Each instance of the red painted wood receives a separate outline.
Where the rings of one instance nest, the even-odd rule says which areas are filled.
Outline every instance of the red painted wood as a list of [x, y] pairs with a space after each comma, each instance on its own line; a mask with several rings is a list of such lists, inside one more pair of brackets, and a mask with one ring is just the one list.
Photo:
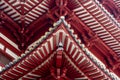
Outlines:
[[[19, 24], [14, 21], [13, 18], [9, 17], [10, 16], [13, 14], [9, 15], [7, 13], [11, 11], [10, 9], [8, 12], [4, 13], [4, 19], [2, 19], [2, 21], [6, 22], [2, 24], [2, 29], [3, 27], [5, 31], [2, 31], [0, 27], [0, 31], [10, 38], [12, 40], [18, 45], [21, 50], [19, 53], [15, 48], [10, 45], [12, 44], [6, 43], [3, 39], [2, 43], [5, 44], [6, 47], [8, 47], [12, 50], [13, 50], [19, 57], [21, 53], [20, 52], [24, 52], [27, 47], [33, 42], [35, 41], [42, 36], [43, 36], [46, 31], [48, 31], [49, 26], [50, 27], [54, 27], [51, 25], [61, 17], [59, 16], [63, 16], [64, 14], [66, 21], [67, 21], [71, 24], [72, 28], [73, 29], [74, 29], [76, 34], [78, 34], [78, 38], [80, 38], [80, 35], [83, 41], [82, 41], [96, 57], [102, 61], [105, 65], [116, 73], [120, 76], [119, 71], [119, 61], [117, 60], [118, 58], [115, 54], [115, 52], [110, 49], [100, 38], [99, 40], [99, 36], [95, 36], [96, 34], [90, 29], [89, 29], [87, 25], [83, 22], [74, 14], [73, 9], [78, 8], [78, 6], [81, 4], [85, 9], [86, 7], [87, 6], [82, 5], [90, 0], [83, 1], [79, 0], [78, 1], [78, 2], [71, 0], [59, 0], [53, 1], [55, 0], [47, 1], [43, 4], [50, 4], [50, 10], [46, 11], [45, 14], [41, 15], [38, 19], [35, 20], [30, 24], [26, 26], [24, 17], [24, 13], [25, 15], [34, 9], [40, 4], [45, 0], [39, 0], [39, 3], [35, 3], [35, 1], [31, 1], [36, 4], [34, 5], [30, 4], [32, 3], [26, 2], [32, 6], [32, 8], [28, 8], [26, 5], [22, 4], [20, 4], [21, 8], [21, 12], [20, 12], [15, 8], [19, 5], [15, 6], [11, 5], [17, 1], [13, 1], [13, 3], [10, 3], [6, 0], [5, 1], [6, 3], [19, 13], [20, 13], [22, 22]], [[39, 61], [41, 64], [41, 55], [43, 59], [47, 54], [47, 57], [49, 57], [48, 53], [45, 47], [46, 46], [43, 46], [44, 54], [41, 50], [37, 50], [39, 51], [39, 53], [34, 55], [38, 58], [37, 59], [33, 56], [29, 57], [28, 61], [30, 61], [30, 63], [29, 63], [25, 61], [24, 64], [25, 64], [28, 65], [29, 69], [39, 65]], [[112, 4], [114, 3], [111, 0], [109, 5], [107, 2], [107, 1], [104, 2], [102, 3], [106, 8], [107, 9], [111, 8], [112, 9], [115, 16], [117, 15], [119, 16], [113, 9], [115, 8], [116, 11], [116, 6]], [[48, 46], [50, 53], [52, 50], [51, 45], [53, 44], [53, 49], [55, 50], [57, 46], [56, 35], [51, 35], [53, 36], [53, 40], [52, 44], [48, 40]], [[63, 57], [59, 55], [55, 61], [57, 61], [56, 67], [57, 65], [59, 68], [62, 64], [61, 57]], [[88, 65], [86, 60], [85, 62], [81, 63], [80, 67], [82, 68], [80, 69], [89, 69], [84, 66]], [[68, 36], [66, 36], [65, 38], [64, 47], [65, 51], [68, 43]], [[61, 31], [59, 34], [60, 36], [58, 42], [60, 42], [61, 41], [64, 34]], [[72, 47], [73, 42], [70, 42], [70, 44], [68, 48], [68, 51], [70, 51]], [[75, 76], [76, 72], [71, 70], [75, 70], [71, 67], [69, 69], [71, 69], [70, 73], [74, 73]], [[70, 56], [72, 57], [74, 54], [76, 50], [76, 47], [72, 52]], [[78, 64], [83, 58], [83, 56], [82, 55], [77, 61]], [[80, 53], [79, 51], [75, 56], [74, 60], [77, 58]], [[45, 68], [42, 68], [41, 71], [43, 70], [43, 71], [47, 69], [49, 67], [45, 66]], [[58, 74], [60, 77], [60, 71], [58, 68], [57, 70], [59, 74]], [[27, 11], [23, 8], [25, 7], [29, 9], [28, 11]], [[65, 80], [69, 80], [67, 76], [63, 76], [67, 79]], [[9, 34], [13, 35], [13, 37], [9, 37]], [[114, 6], [114, 8], [112, 7], [110, 6], [113, 5]], [[9, 7], [5, 7], [6, 10]], [[38, 13], [34, 12], [32, 13], [36, 14]], [[33, 15], [29, 15], [34, 17], [36, 17]], [[66, 64], [68, 68], [70, 66]], [[44, 72], [40, 72], [44, 74], [46, 73]], [[53, 77], [50, 79], [54, 80]], [[111, 12], [111, 10], [107, 10], [110, 12]], [[5, 53], [5, 51], [1, 51], [4, 53]], [[4, 76], [5, 77], [8, 79], [8, 77]], [[46, 78], [49, 79], [49, 76]], [[38, 7], [42, 9], [44, 8]], [[86, 9], [88, 12], [90, 11]], [[33, 18], [27, 17], [31, 19]], [[96, 19], [95, 17], [96, 21], [99, 21]], [[16, 12], [12, 13], [15, 14]], [[5, 26], [6, 28], [6, 29], [4, 28]], [[115, 36], [114, 39], [116, 39]], [[27, 67], [25, 65], [23, 66]], [[42, 79], [45, 80], [45, 78]], [[63, 78], [59, 79], [62, 80], [62, 79]], [[1, 12], [0, 15], [1, 17]], [[95, 14], [94, 17], [96, 16]], [[105, 27], [104, 28], [107, 30]], [[35, 73], [38, 74], [40, 73]], [[23, 78], [26, 79], [28, 78]], [[46, 5], [45, 7], [47, 7]], [[8, 57], [7, 55], [6, 57]], [[70, 59], [72, 59], [71, 57]], [[7, 30], [8, 29], [10, 30]], [[34, 63], [35, 62], [37, 63]]]
[[43, 58], [45, 56], [41, 50], [40, 48], [39, 53]]
[[68, 36], [65, 37], [64, 45], [64, 49], [67, 50], [68, 38]]
[[53, 35], [53, 43], [52, 41], [53, 45], [53, 49], [55, 49], [57, 45], [56, 36], [57, 35]]
[[46, 55], [48, 55], [48, 53], [45, 47], [45, 46], [44, 44], [43, 49]]

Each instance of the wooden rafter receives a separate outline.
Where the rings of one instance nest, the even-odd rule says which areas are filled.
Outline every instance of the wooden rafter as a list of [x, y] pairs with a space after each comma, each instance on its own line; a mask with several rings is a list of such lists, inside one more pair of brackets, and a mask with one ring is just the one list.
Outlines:
[[[59, 42], [58, 42], [60, 38], [59, 38], [61, 34], [61, 33], [66, 34], [66, 35], [62, 36], [65, 38], [67, 35], [68, 42], [66, 45], [69, 45], [65, 48], [67, 49], [63, 49], [68, 53], [66, 55], [64, 52], [64, 54], [69, 62], [73, 65], [75, 69], [76, 67], [76, 71], [77, 69], [79, 73], [80, 72], [82, 71], [84, 75], [86, 75], [88, 78], [93, 79], [93, 78], [97, 79], [101, 77], [101, 79], [110, 79], [108, 75], [107, 77], [107, 74], [96, 66], [96, 64], [89, 59], [88, 56], [85, 55], [83, 49], [79, 47], [78, 47], [77, 43], [73, 40], [72, 39], [71, 34], [68, 32], [71, 32], [63, 29], [66, 29], [62, 26], [64, 25], [60, 25], [60, 27], [58, 27], [57, 31], [54, 31], [54, 36], [48, 37], [46, 38], [49, 40], [44, 40], [43, 44], [39, 45], [38, 46], [38, 47], [27, 56], [22, 59], [21, 57], [21, 59], [18, 63], [18, 64], [13, 65], [13, 67], [11, 68], [15, 69], [15, 73], [17, 69], [18, 70], [17, 74], [21, 75], [22, 76], [18, 76], [16, 77], [21, 79], [24, 78], [28, 79], [33, 78], [34, 80], [36, 76], [28, 77], [29, 74], [33, 74], [33, 72], [37, 70], [40, 70], [41, 66], [45, 66], [44, 65], [49, 63], [50, 59], [54, 59], [52, 58], [55, 54], [54, 52], [50, 53], [48, 50], [49, 53], [47, 53], [47, 47], [46, 47], [48, 43], [48, 41], [52, 42], [54, 41], [52, 40], [57, 40], [53, 42], [57, 44], [51, 44], [52, 48], [52, 50], [56, 50], [53, 47], [57, 46]], [[14, 77], [10, 76], [9, 73], [3, 72], [1, 75], [2, 78], [7, 78], [5, 79], [9, 78], [14, 79], [15, 75]], [[37, 53], [35, 52], [39, 49], [38, 48], [44, 53], [42, 54], [48, 58], [49, 59], [45, 59], [46, 58], [42, 56], [41, 57], [43, 58], [37, 58], [36, 54], [42, 55], [40, 54], [42, 53]], [[68, 51], [68, 47], [71, 45], [68, 43], [72, 42], [72, 45], [70, 46], [73, 46], [71, 49], [71, 51]], [[27, 67], [27, 63], [29, 65], [31, 65], [32, 69], [32, 70]], [[9, 72], [14, 71], [10, 69], [7, 69], [9, 70], [5, 70]], [[78, 49], [79, 54], [76, 54], [77, 52], [73, 50], [77, 50]], [[62, 41], [62, 44], [66, 43], [67, 39], [66, 41]], [[84, 68], [88, 67], [85, 65], [87, 65], [91, 66], [86, 69]], [[46, 60], [43, 62], [41, 62], [42, 59], [44, 59]], [[40, 63], [36, 61], [40, 61], [41, 64], [41, 65], [38, 64]], [[60, 48], [60, 49], [58, 48], [58, 50], [64, 50]], [[79, 55], [77, 57], [73, 56], [75, 55]], [[94, 75], [94, 74], [98, 73], [99, 73], [98, 75]], [[86, 72], [89, 72], [89, 74], [86, 74]], [[95, 73], [92, 72], [94, 69]], [[39, 75], [40, 73], [38, 74], [34, 74], [35, 75]], [[51, 57], [49, 56], [51, 53]], [[45, 69], [44, 67], [42, 70]], [[66, 40], [64, 39], [63, 39], [61, 40]], [[45, 47], [46, 49], [46, 50], [44, 49]], [[92, 75], [90, 76], [87, 75]], [[76, 53], [73, 53], [74, 52]], [[36, 63], [33, 63], [34, 62]], [[25, 66], [22, 66], [23, 65]], [[5, 74], [7, 75], [4, 75]], [[23, 75], [24, 74], [26, 75]]]

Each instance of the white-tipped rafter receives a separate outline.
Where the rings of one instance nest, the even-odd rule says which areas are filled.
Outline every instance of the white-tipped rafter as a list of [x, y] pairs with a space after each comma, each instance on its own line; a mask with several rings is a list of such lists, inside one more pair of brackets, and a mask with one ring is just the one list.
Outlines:
[[[111, 17], [107, 16], [107, 14], [98, 6], [97, 5], [94, 1], [90, 0], [89, 0], [87, 1], [86, 1], [82, 3], [82, 1], [79, 1], [80, 5], [79, 7], [73, 10], [78, 17], [94, 32], [100, 37], [103, 41], [104, 42], [114, 51], [119, 55], [118, 53], [120, 53], [119, 50], [120, 52], [120, 36], [119, 38], [120, 34], [120, 30], [117, 24], [116, 24], [112, 21]], [[118, 48], [116, 51], [115, 48]], [[118, 44], [113, 44], [116, 43]]]

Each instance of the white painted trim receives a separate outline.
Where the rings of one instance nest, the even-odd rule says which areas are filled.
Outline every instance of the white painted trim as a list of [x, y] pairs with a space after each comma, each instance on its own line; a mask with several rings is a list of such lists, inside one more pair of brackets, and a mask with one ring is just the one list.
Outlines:
[[10, 50], [11, 49], [6, 48], [6, 53], [8, 54], [15, 59], [19, 58], [18, 57], [15, 53]]
[[12, 45], [10, 46], [12, 46], [18, 50], [21, 51], [18, 49], [18, 45], [16, 44], [5, 36], [4, 34], [0, 33], [0, 37], [10, 44]]
[[2, 71], [2, 67], [0, 65], [0, 71]]
[[0, 44], [0, 49], [3, 50], [4, 50], [5, 46], [1, 43]]

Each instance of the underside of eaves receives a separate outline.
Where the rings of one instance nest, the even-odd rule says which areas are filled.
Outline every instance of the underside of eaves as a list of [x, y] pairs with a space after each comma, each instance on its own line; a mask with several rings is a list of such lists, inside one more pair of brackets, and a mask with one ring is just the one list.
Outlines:
[[[89, 79], [93, 80], [104, 79], [115, 79], [115, 78], [119, 80], [117, 76], [120, 76], [120, 35], [119, 12], [119, 1], [113, 0], [107, 0], [109, 1], [103, 0], [0, 0], [0, 54], [1, 58], [0, 64], [3, 68], [0, 75], [2, 75], [2, 79], [6, 78], [7, 79], [11, 78], [20, 79], [40, 79], [40, 75], [42, 80], [47, 80], [50, 78], [53, 80], [60, 76], [64, 73], [65, 80], [69, 80]], [[83, 49], [85, 46], [91, 54], [95, 56], [100, 63], [96, 64], [90, 54], [87, 54], [86, 49]], [[30, 76], [36, 68], [42, 65], [42, 67], [37, 70], [34, 76]], [[57, 66], [57, 61], [61, 61], [62, 69]], [[35, 50], [39, 50], [38, 46], [43, 46], [40, 52]], [[85, 63], [79, 65], [79, 62], [75, 62], [78, 60]], [[103, 64], [105, 66], [101, 69], [99, 64]], [[80, 55], [79, 50], [83, 52], [81, 57], [77, 55]], [[103, 68], [107, 68], [108, 72], [104, 72]], [[18, 70], [22, 71], [18, 74], [14, 73]], [[30, 63], [23, 63], [28, 60], [32, 61]], [[62, 51], [61, 56], [59, 54], [59, 48], [61, 49], [60, 52]], [[89, 69], [84, 66], [95, 67]], [[59, 34], [55, 35], [54, 33], [58, 31]], [[29, 68], [25, 68], [27, 64], [29, 65]], [[83, 45], [79, 46], [80, 41]], [[57, 59], [58, 56], [61, 57], [61, 59]], [[42, 77], [47, 75], [46, 79]], [[50, 37], [54, 38], [49, 41]], [[78, 42], [75, 41], [77, 36]], [[89, 71], [84, 72], [87, 68]], [[59, 46], [60, 42], [63, 46]], [[55, 44], [56, 48], [52, 48]], [[33, 64], [34, 60], [37, 62]], [[22, 70], [21, 67], [25, 67]], [[106, 74], [109, 72], [110, 70], [110, 74]], [[73, 77], [71, 74], [73, 71]], [[64, 80], [62, 76], [61, 80]], [[19, 66], [17, 65], [22, 64]], [[94, 69], [91, 71], [89, 70]], [[65, 68], [68, 67], [68, 69]], [[5, 65], [8, 64], [10, 65]], [[51, 50], [50, 49], [51, 46]]]
[[54, 24], [54, 28], [48, 29], [51, 31], [47, 32], [46, 33], [46, 34], [33, 44], [37, 44], [35, 46], [31, 46], [30, 45], [29, 50], [22, 54], [22, 56], [18, 58], [20, 59], [15, 60], [8, 65], [6, 67], [1, 73], [1, 79], [5, 79], [7, 80], [11, 79], [26, 80], [31, 80], [29, 79], [35, 80], [33, 79], [42, 80], [77, 80], [75, 79], [81, 80], [79, 79], [86, 80], [103, 80], [105, 79], [110, 80], [115, 79], [119, 79], [114, 73], [109, 71], [101, 61], [99, 60], [86, 48], [84, 44], [82, 44], [80, 39], [78, 39], [78, 36], [74, 34], [74, 30], [70, 29], [71, 27], [71, 25], [67, 23], [64, 19], [66, 17], [62, 16], [61, 15], [61, 19], [55, 23]]

